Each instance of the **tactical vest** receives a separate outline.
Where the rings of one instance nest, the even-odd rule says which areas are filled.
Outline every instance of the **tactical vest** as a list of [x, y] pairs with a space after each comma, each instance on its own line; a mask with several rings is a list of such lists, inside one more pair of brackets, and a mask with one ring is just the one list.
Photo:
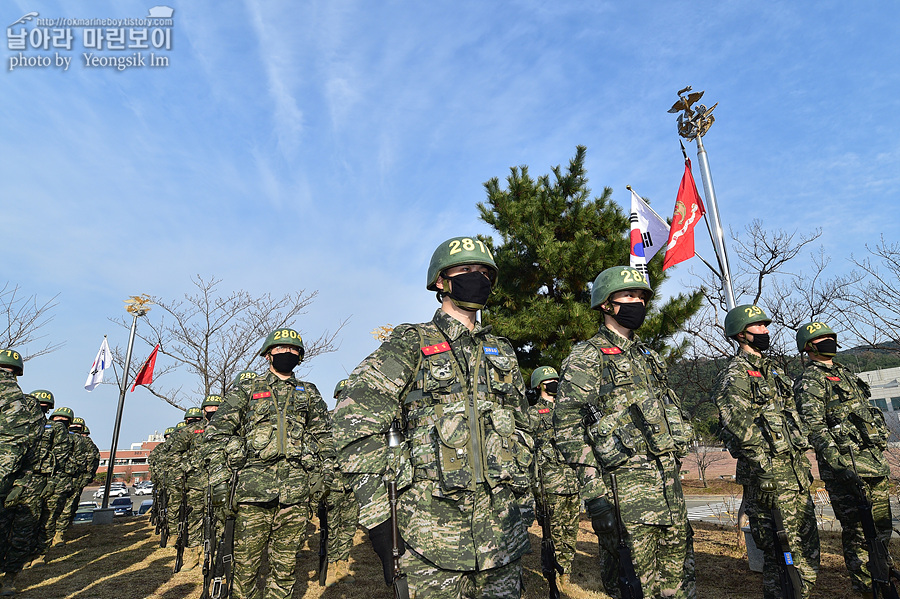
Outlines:
[[595, 349], [601, 372], [597, 395], [601, 397], [615, 393], [618, 397], [615, 412], [603, 415], [594, 404], [586, 405], [585, 423], [595, 455], [605, 468], [614, 468], [622, 464], [635, 454], [646, 453], [655, 456], [670, 454], [680, 458], [687, 454], [693, 434], [690, 423], [683, 419], [674, 394], [668, 387], [664, 364], [657, 354], [641, 343], [635, 343], [635, 349], [644, 355], [645, 360], [634, 360], [618, 346], [601, 336], [595, 336], [586, 342]]
[[403, 400], [403, 411], [410, 448], [410, 458], [414, 478], [439, 482], [444, 492], [474, 490], [479, 483], [485, 483], [491, 487], [502, 484], [524, 492], [529, 489], [529, 469], [533, 460], [533, 442], [529, 436], [516, 430], [515, 412], [521, 408], [520, 397], [515, 385], [515, 372], [518, 367], [517, 361], [495, 337], [480, 341], [475, 348], [471, 380], [467, 376], [470, 370], [458, 362], [450, 343], [433, 322], [415, 325], [419, 340], [418, 364], [413, 384]]
[[307, 471], [317, 471], [322, 469], [317, 439], [307, 431], [310, 408], [310, 397], [306, 387], [307, 383], [299, 382], [280, 408], [273, 389], [267, 384], [264, 376], [259, 376], [248, 385], [248, 407], [244, 414], [242, 425], [245, 432], [245, 447], [247, 460], [265, 464], [273, 464], [284, 457]]
[[53, 475], [56, 467], [56, 457], [52, 451], [54, 438], [54, 427], [51, 421], [47, 420], [44, 423], [37, 450], [35, 473], [48, 477]]
[[776, 455], [797, 451], [803, 453], [810, 447], [800, 417], [793, 405], [792, 387], [772, 369], [772, 382], [759, 370], [746, 369], [748, 380], [756, 414], [755, 421], [769, 447], [769, 453]]
[[826, 425], [834, 432], [833, 436], [842, 454], [849, 454], [848, 442], [854, 443], [857, 449], [876, 449], [882, 451], [886, 449], [889, 435], [881, 410], [870, 405], [868, 399], [871, 396], [868, 383], [857, 377], [855, 382], [838, 369], [831, 374], [825, 376], [826, 396], [825, 412], [826, 416]]

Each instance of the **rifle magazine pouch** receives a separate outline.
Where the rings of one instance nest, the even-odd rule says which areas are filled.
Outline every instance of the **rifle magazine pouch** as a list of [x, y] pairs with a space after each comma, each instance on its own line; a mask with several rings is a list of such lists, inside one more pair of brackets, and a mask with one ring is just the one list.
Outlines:
[[464, 412], [465, 406], [460, 402], [444, 406], [444, 414], [436, 423], [433, 435], [432, 444], [435, 448], [439, 473], [442, 485], [445, 490], [468, 489], [472, 481], [472, 467], [468, 450], [470, 436], [468, 418]]
[[631, 454], [622, 439], [623, 436], [630, 439], [624, 426], [619, 425], [618, 414], [611, 414], [604, 417], [596, 424], [587, 427], [587, 433], [595, 457], [604, 469], [613, 469], [625, 463]]

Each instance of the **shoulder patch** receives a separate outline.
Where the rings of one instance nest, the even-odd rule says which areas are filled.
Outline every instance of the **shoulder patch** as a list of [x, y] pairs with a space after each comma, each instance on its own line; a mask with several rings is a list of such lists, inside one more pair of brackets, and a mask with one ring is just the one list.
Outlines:
[[441, 343], [421, 348], [422, 353], [426, 356], [430, 356], [448, 351], [451, 349], [447, 342], [443, 342]]
[[305, 391], [305, 386], [301, 385], [295, 387], [295, 390], [300, 391]]
[[826, 376], [825, 378], [829, 380], [834, 382], [838, 382], [841, 381], [841, 378], [836, 376]]
[[613, 347], [603, 347], [599, 348], [602, 353], [606, 355], [610, 355], [621, 354], [622, 352], [621, 348], [615, 346]]
[[551, 410], [548, 408], [542, 408], [538, 409], [538, 411], [539, 414], [546, 414], [550, 412]]
[[748, 375], [752, 377], [761, 378], [763, 376], [760, 371], [752, 370], [747, 370]]
[[498, 347], [494, 347], [484, 346], [483, 350], [485, 354], [490, 355], [499, 355], [499, 349]]
[[271, 397], [271, 392], [267, 391], [263, 392], [259, 392], [252, 395], [252, 399], [259, 399], [264, 398]]

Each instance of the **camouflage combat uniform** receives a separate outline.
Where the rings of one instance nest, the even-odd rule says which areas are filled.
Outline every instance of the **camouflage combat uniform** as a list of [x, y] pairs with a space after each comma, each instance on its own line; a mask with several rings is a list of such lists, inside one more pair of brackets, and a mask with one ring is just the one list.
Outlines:
[[231, 390], [208, 426], [204, 444], [213, 486], [229, 482], [232, 469], [237, 471], [234, 565], [234, 586], [236, 597], [247, 598], [258, 596], [256, 586], [263, 549], [269, 543], [269, 570], [264, 597], [289, 597], [296, 581], [295, 568], [300, 549], [300, 537], [305, 529], [310, 495], [324, 492], [326, 472], [333, 472], [333, 453], [327, 407], [315, 385], [292, 377], [282, 380], [270, 371]]
[[892, 532], [889, 487], [890, 468], [882, 452], [887, 446], [888, 433], [882, 411], [869, 405], [869, 386], [845, 367], [836, 363], [829, 365], [811, 360], [794, 385], [796, 401], [818, 459], [820, 476], [826, 486], [835, 514], [841, 523], [844, 559], [850, 575], [853, 588], [860, 592], [870, 590], [872, 581], [868, 571], [868, 553], [858, 512], [860, 498], [858, 485], [839, 481], [835, 475], [836, 470], [854, 468], [850, 453], [852, 449], [856, 469], [865, 487], [865, 492], [872, 504], [872, 509], [878, 536], [887, 548]]
[[59, 423], [65, 430], [64, 434], [60, 437], [58, 447], [55, 443], [53, 451], [56, 455], [56, 467], [52, 476], [52, 486], [53, 490], [43, 505], [40, 523], [38, 554], [45, 554], [51, 545], [55, 536], [59, 517], [67, 502], [71, 500], [78, 468], [74, 458], [75, 447], [74, 443], [75, 433], [68, 432], [67, 427]]
[[92, 443], [79, 432], [71, 431], [73, 446], [72, 460], [76, 468], [75, 472], [72, 477], [72, 490], [68, 498], [62, 501], [57, 521], [55, 535], [61, 538], [73, 520], [84, 486], [88, 483], [93, 458]]
[[538, 469], [537, 486], [535, 493], [539, 511], [544, 513], [548, 506], [540, 505], [541, 485], [548, 501], [551, 517], [551, 532], [555, 545], [557, 561], [566, 574], [570, 574], [576, 548], [578, 525], [581, 508], [578, 479], [575, 470], [569, 466], [556, 445], [553, 423], [554, 402], [539, 398], [537, 403], [530, 408], [536, 427], [534, 433]]
[[[206, 499], [209, 480], [200, 446], [205, 432], [205, 421], [191, 423], [171, 435], [168, 450], [169, 460], [176, 466], [171, 480], [173, 485], [183, 490], [187, 497], [186, 503], [190, 508], [185, 518], [188, 527], [187, 548], [198, 548], [203, 540], [203, 521], [206, 505]], [[170, 509], [180, 510], [180, 495], [178, 504], [170, 505]], [[176, 522], [182, 520], [182, 515], [178, 513]]]
[[[577, 468], [582, 482], [581, 497], [586, 501], [605, 496], [612, 502], [609, 473], [617, 476], [622, 519], [627, 532], [626, 541], [631, 548], [636, 572], [647, 597], [696, 598], [692, 535], [680, 482], [680, 459], [685, 455], [690, 439], [690, 432], [673, 392], [668, 388], [665, 367], [661, 359], [635, 336], [627, 340], [603, 325], [594, 337], [575, 346], [562, 367], [554, 417], [558, 447], [569, 463]], [[606, 591], [613, 597], [620, 596], [616, 580], [618, 563], [617, 532], [600, 535], [602, 577]]]
[[359, 506], [348, 477], [342, 473], [340, 467], [335, 467], [335, 481], [326, 498], [327, 503], [329, 526], [328, 551], [328, 562], [332, 563], [348, 560], [359, 522]]
[[769, 359], [742, 351], [719, 373], [712, 395], [719, 411], [720, 437], [733, 457], [737, 459], [736, 482], [744, 486], [744, 502], [754, 540], [764, 554], [763, 589], [765, 599], [780, 598], [778, 550], [772, 513], [759, 504], [760, 483], [759, 476], [763, 472], [774, 475], [777, 487], [777, 503], [780, 508], [794, 560], [804, 584], [803, 596], [808, 598], [819, 567], [820, 549], [814, 506], [809, 494], [809, 488], [812, 481], [811, 467], [805, 453], [809, 446], [805, 431], [794, 403], [790, 379], [777, 371]]
[[[342, 468], [352, 482], [360, 507], [360, 524], [369, 530], [390, 520], [386, 481], [396, 475], [399, 494], [398, 525], [407, 549], [401, 561], [412, 591], [418, 597], [519, 597], [522, 589], [521, 557], [529, 548], [529, 536], [520, 516], [519, 499], [530, 493], [533, 441], [517, 433], [517, 426], [530, 433], [522, 378], [514, 352], [508, 343], [477, 323], [472, 331], [440, 308], [430, 323], [398, 325], [387, 340], [352, 372], [335, 413], [335, 440]], [[405, 448], [388, 449], [386, 435], [395, 417], [405, 429]]]
[[40, 410], [34, 400], [26, 400], [14, 374], [0, 369], [0, 500], [4, 499], [10, 490], [13, 482], [22, 468], [26, 453], [31, 446], [37, 442], [39, 433], [34, 427], [34, 423], [39, 420]]

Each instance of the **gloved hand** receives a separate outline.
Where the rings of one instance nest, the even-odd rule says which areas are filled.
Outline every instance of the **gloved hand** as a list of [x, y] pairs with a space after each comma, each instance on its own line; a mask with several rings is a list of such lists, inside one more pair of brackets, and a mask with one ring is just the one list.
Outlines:
[[850, 485], [858, 485], [862, 483], [861, 479], [855, 471], [851, 468], [842, 468], [838, 469], [835, 469], [834, 473], [838, 483]]
[[[392, 530], [390, 518], [389, 519], [368, 530], [369, 539], [375, 552], [382, 561], [384, 578], [386, 585], [390, 586], [393, 582]], [[400, 555], [405, 554], [405, 544], [401, 538], [399, 539], [400, 551]]]
[[586, 509], [591, 519], [594, 532], [598, 535], [604, 535], [612, 533], [616, 527], [616, 521], [613, 506], [606, 497], [597, 497], [586, 502]]
[[760, 505], [767, 509], [772, 509], [776, 504], [777, 493], [778, 487], [773, 474], [764, 472], [758, 475], [759, 485], [759, 489], [757, 499]]
[[211, 492], [212, 503], [215, 508], [224, 508], [228, 502], [230, 491], [230, 485], [224, 481], [220, 483], [216, 484], [212, 487]]
[[20, 503], [19, 499], [23, 491], [23, 487], [17, 484], [12, 487], [4, 502], [4, 508], [12, 508], [16, 506]]

